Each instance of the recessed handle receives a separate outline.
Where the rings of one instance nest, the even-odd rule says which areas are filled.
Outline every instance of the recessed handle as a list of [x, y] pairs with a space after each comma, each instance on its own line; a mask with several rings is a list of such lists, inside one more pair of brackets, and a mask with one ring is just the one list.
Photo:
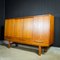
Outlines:
[[41, 40], [35, 40], [35, 42], [39, 43], [43, 43], [43, 41]]

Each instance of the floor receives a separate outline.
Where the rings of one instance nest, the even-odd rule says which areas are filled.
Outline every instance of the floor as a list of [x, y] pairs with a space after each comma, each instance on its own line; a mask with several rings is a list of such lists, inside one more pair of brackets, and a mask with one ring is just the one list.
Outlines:
[[19, 45], [21, 46], [17, 48], [15, 47], [7, 48], [6, 46], [2, 45], [0, 45], [0, 60], [60, 60], [60, 48], [56, 47], [50, 47], [47, 52], [43, 54], [43, 52], [41, 56], [38, 55], [38, 51], [37, 48], [35, 48], [33, 49], [32, 47], [28, 48], [23, 48], [27, 46], [21, 45]]

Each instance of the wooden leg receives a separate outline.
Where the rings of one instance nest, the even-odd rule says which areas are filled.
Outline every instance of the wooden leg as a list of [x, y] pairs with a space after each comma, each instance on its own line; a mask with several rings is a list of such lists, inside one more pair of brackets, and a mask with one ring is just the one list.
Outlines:
[[8, 48], [10, 48], [10, 42], [9, 40]]
[[39, 46], [39, 54], [40, 56], [42, 51], [41, 50], [41, 46]]

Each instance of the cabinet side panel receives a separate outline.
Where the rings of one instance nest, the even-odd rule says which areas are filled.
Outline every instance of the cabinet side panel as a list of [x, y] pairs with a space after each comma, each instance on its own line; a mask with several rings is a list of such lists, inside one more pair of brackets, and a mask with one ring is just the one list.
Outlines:
[[50, 44], [53, 44], [54, 40], [54, 16], [50, 16]]

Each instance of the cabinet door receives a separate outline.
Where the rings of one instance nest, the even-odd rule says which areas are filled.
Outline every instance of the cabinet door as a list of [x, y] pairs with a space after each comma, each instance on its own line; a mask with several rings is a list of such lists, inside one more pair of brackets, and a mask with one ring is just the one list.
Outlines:
[[8, 19], [5, 21], [5, 35], [7, 36], [11, 36], [12, 34], [12, 20]]
[[22, 38], [23, 30], [23, 19], [15, 19], [15, 37], [17, 37]]
[[40, 42], [47, 41], [49, 38], [50, 26], [50, 24], [49, 17], [47, 16], [37, 16], [35, 17], [34, 18], [34, 25], [33, 36], [34, 40], [38, 41], [36, 42]]
[[10, 31], [11, 33], [11, 37], [15, 37], [15, 19], [9, 19], [11, 20]]
[[43, 35], [43, 24], [44, 26], [43, 21], [43, 17], [41, 16], [36, 16], [34, 17], [34, 21], [33, 26], [34, 24], [33, 31], [33, 39], [37, 41], [39, 40], [40, 41]]
[[32, 29], [33, 25], [32, 27], [33, 18], [24, 18], [24, 25], [23, 34], [23, 38], [26, 39], [32, 39]]
[[43, 38], [42, 39], [46, 41], [49, 41], [50, 35], [50, 17], [48, 16], [44, 16], [43, 19], [43, 25], [44, 23], [43, 28], [44, 31], [43, 32]]

